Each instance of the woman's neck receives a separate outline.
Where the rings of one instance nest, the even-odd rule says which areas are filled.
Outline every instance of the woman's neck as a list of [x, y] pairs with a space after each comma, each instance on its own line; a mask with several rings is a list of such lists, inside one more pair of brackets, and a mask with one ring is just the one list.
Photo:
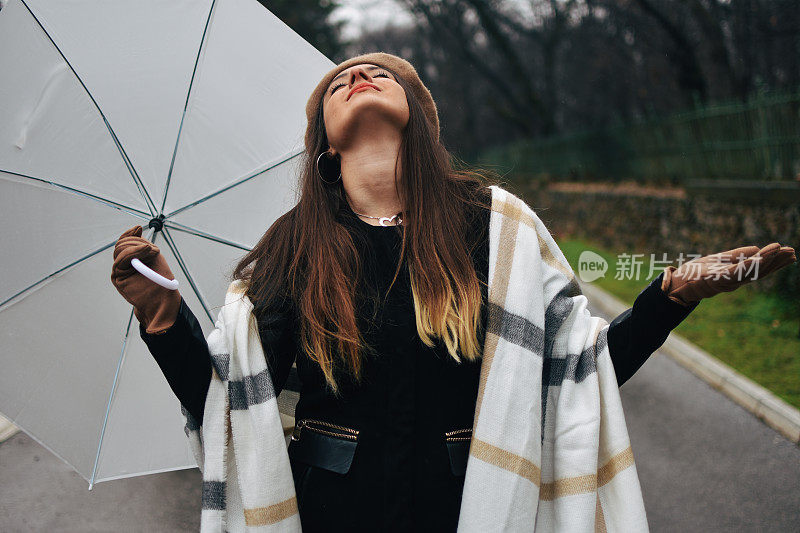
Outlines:
[[[402, 171], [399, 159], [399, 146], [394, 142], [362, 144], [358, 149], [341, 152], [341, 161], [342, 183], [348, 203], [354, 213], [378, 217], [390, 217], [403, 211], [396, 184]], [[379, 219], [363, 217], [359, 219], [373, 225], [381, 225]]]

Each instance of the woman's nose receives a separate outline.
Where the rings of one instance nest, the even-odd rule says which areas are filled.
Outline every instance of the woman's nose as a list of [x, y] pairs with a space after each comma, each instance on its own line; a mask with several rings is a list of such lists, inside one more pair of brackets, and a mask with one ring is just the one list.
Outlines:
[[363, 67], [357, 67], [351, 70], [349, 79], [350, 83], [350, 88], [357, 84], [366, 81], [371, 83], [371, 77]]

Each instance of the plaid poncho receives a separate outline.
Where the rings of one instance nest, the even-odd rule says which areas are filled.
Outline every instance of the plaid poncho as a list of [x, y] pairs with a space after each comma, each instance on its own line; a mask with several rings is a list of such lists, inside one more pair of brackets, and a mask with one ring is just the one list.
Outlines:
[[[492, 186], [492, 211], [490, 220], [488, 318], [475, 415], [458, 527], [459, 532], [522, 531], [649, 531], [615, 374], [606, 341], [608, 322], [591, 315], [571, 268], [542, 221], [522, 200], [499, 186]], [[204, 412], [204, 425], [200, 428], [185, 408], [186, 431], [203, 477], [201, 531], [301, 531], [291, 469], [279, 411], [250, 302], [240, 281], [233, 281], [208, 342], [214, 364]]]

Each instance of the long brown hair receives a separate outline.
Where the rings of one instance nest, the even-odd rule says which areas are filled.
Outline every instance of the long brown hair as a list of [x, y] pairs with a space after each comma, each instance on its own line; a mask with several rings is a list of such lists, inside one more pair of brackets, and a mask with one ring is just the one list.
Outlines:
[[[316, 118], [309, 126], [315, 139], [313, 151], [306, 151], [301, 162], [300, 197], [298, 203], [275, 221], [252, 250], [237, 264], [232, 277], [246, 282], [255, 313], [266, 312], [274, 299], [289, 298], [300, 328], [301, 348], [310, 359], [317, 362], [333, 392], [338, 395], [340, 389], [334, 377], [333, 367], [343, 364], [350, 376], [360, 381], [363, 350], [370, 350], [357, 327], [356, 310], [356, 286], [362, 274], [361, 259], [350, 232], [336, 217], [338, 210], [348, 207], [341, 180], [331, 185], [320, 180], [316, 166], [317, 156], [329, 148], [321, 104]], [[406, 255], [419, 337], [428, 346], [434, 346], [434, 339], [440, 339], [455, 360], [480, 358], [482, 350], [477, 340], [481, 321], [481, 286], [469, 252], [478, 241], [465, 238], [476, 233], [468, 227], [467, 205], [486, 209], [490, 195], [488, 178], [479, 169], [457, 168], [465, 166], [438, 142], [422, 108], [405, 81], [387, 68], [406, 92], [410, 114], [400, 145], [401, 174], [396, 183], [398, 196], [404, 208], [400, 258], [387, 294], [397, 279]], [[336, 164], [336, 171], [324, 177], [332, 182], [340, 173]]]

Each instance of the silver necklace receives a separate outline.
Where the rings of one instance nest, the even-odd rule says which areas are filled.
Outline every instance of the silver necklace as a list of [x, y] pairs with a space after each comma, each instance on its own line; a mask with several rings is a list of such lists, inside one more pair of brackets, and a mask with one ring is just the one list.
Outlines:
[[390, 222], [396, 218], [397, 218], [397, 223], [393, 225], [398, 225], [402, 224], [402, 219], [400, 216], [401, 212], [390, 217], [378, 217], [361, 214], [354, 211], [352, 212], [358, 215], [365, 217], [374, 219], [378, 219], [381, 226], [389, 226], [388, 222]]

